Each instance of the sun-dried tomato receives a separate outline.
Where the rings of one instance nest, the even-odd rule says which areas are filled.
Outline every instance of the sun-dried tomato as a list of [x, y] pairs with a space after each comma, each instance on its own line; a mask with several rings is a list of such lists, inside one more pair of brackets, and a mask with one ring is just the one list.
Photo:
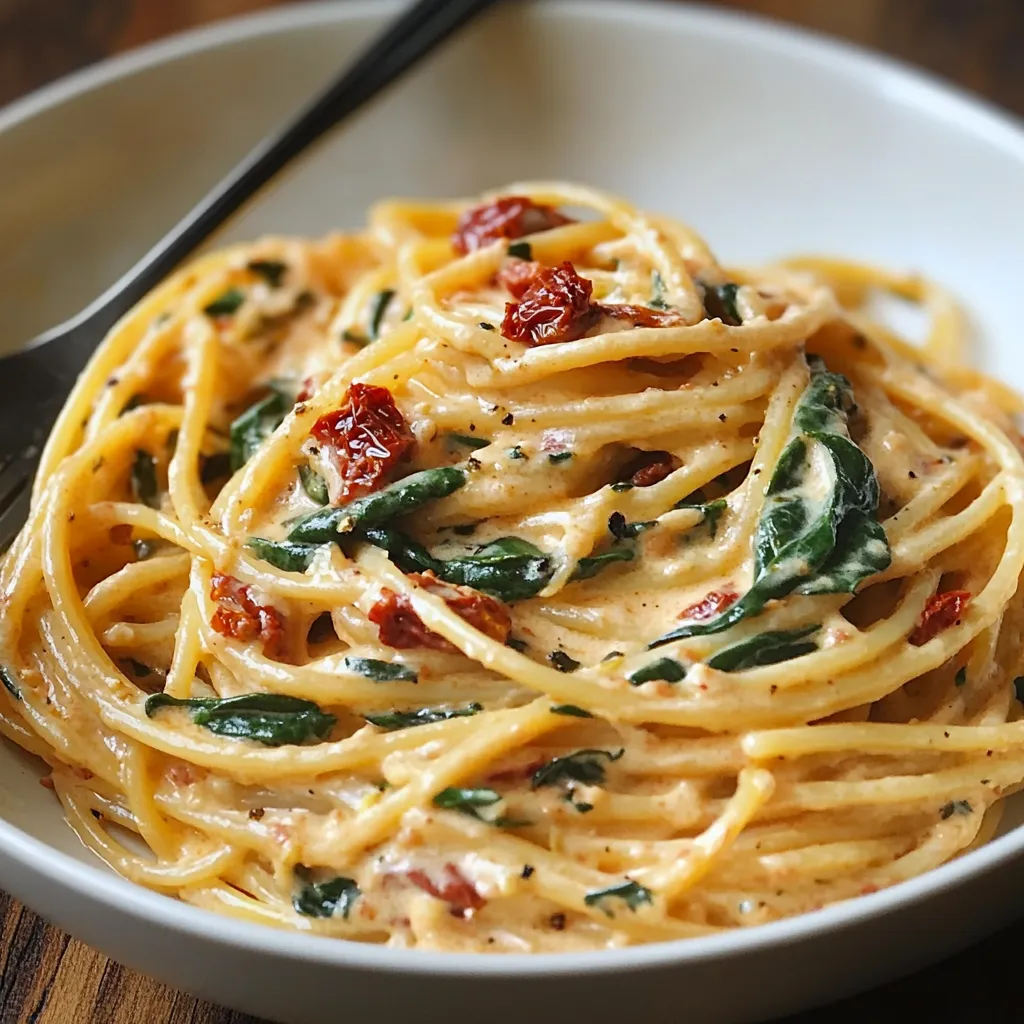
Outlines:
[[958, 623], [972, 596], [968, 591], [956, 590], [934, 595], [928, 601], [917, 624], [909, 637], [909, 642], [915, 646], [922, 646], [941, 632]]
[[449, 904], [450, 912], [454, 917], [465, 918], [486, 905], [486, 901], [467, 878], [463, 875], [457, 866], [449, 862], [444, 865], [441, 883], [436, 882], [422, 869], [413, 869], [406, 872], [406, 877], [415, 885], [432, 896]]
[[312, 397], [317, 389], [317, 377], [310, 375], [303, 380], [301, 387], [296, 397], [296, 403], [304, 402]]
[[343, 503], [370, 493], [378, 488], [398, 464], [411, 453], [415, 440], [391, 393], [386, 388], [356, 382], [349, 387], [341, 408], [318, 418], [310, 433], [320, 446], [320, 452], [334, 471], [326, 474], [332, 503]]
[[211, 579], [211, 598], [219, 604], [212, 617], [211, 624], [214, 630], [224, 636], [243, 641], [263, 640], [264, 652], [272, 658], [281, 654], [284, 639], [285, 625], [283, 616], [273, 606], [261, 605], [255, 600], [251, 588], [232, 576], [216, 572]]
[[699, 601], [683, 610], [679, 615], [679, 619], [690, 621], [701, 621], [713, 618], [732, 605], [739, 598], [739, 594], [730, 590], [724, 591], [711, 591]]
[[[426, 627], [415, 611], [409, 598], [384, 587], [379, 599], [368, 612], [368, 619], [378, 626], [381, 642], [395, 649], [426, 648], [455, 654], [459, 650], [442, 636]], [[511, 618], [505, 604], [472, 588], [446, 583], [430, 572], [422, 574], [410, 574], [410, 578], [428, 592], [442, 598], [450, 609], [479, 631], [500, 643], [505, 643], [511, 630]]]
[[513, 259], [504, 264], [496, 273], [496, 283], [505, 289], [517, 299], [521, 299], [536, 277], [543, 269], [543, 265], [536, 261]]
[[596, 307], [602, 315], [621, 320], [627, 320], [635, 327], [661, 328], [676, 326], [685, 326], [685, 321], [680, 313], [674, 310], [658, 310], [647, 306], [624, 304], [602, 304]]
[[504, 337], [531, 345], [538, 345], [569, 341], [582, 337], [596, 321], [599, 312], [590, 302], [593, 286], [590, 280], [579, 277], [571, 262], [566, 261], [559, 267], [542, 267], [517, 303], [507, 303], [501, 331]]
[[628, 481], [636, 487], [648, 487], [660, 482], [673, 472], [679, 466], [679, 460], [668, 451], [640, 451], [636, 457], [630, 461], [620, 475], [620, 480]]
[[513, 239], [572, 223], [572, 219], [564, 216], [551, 206], [536, 203], [528, 197], [518, 196], [505, 196], [494, 201], [465, 211], [460, 217], [451, 241], [455, 251], [461, 255], [477, 250], [501, 238]]

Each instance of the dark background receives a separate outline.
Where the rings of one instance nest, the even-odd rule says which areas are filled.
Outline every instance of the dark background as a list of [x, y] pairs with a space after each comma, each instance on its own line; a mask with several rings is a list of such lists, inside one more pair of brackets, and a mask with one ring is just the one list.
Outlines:
[[[989, 98], [1019, 115], [1024, 113], [1024, 0], [718, 0], [705, 3], [759, 13], [854, 41], [924, 68]], [[252, 1018], [205, 1004], [126, 970], [49, 926], [0, 892], [0, 1024], [258, 1024]], [[222, 18], [286, 4], [292, 0], [0, 0], [0, 105], [69, 72], [107, 56], [181, 30]], [[834, 1007], [789, 1018], [785, 1024], [863, 1024], [900, 1018], [937, 1024], [999, 1024], [1024, 1021], [1024, 991], [1019, 983], [1024, 923], [926, 971]], [[685, 1020], [685, 997], [681, 1002], [681, 1021]]]

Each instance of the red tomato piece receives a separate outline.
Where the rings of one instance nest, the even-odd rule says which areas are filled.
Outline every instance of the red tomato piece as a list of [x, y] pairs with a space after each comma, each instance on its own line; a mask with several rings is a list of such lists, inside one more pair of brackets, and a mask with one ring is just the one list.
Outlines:
[[496, 275], [496, 283], [507, 290], [517, 299], [521, 299], [536, 277], [543, 269], [543, 265], [536, 261], [513, 259], [508, 262], [499, 269]]
[[689, 621], [703, 621], [714, 617], [732, 605], [739, 598], [739, 594], [730, 590], [725, 591], [712, 591], [696, 603], [686, 608], [679, 614], [678, 618]]
[[460, 256], [477, 250], [501, 238], [514, 239], [571, 223], [572, 219], [564, 216], [551, 206], [536, 203], [528, 197], [518, 196], [506, 196], [492, 202], [467, 210], [460, 216], [457, 227], [452, 237], [452, 246]]
[[941, 632], [958, 623], [972, 596], [970, 592], [957, 590], [934, 595], [928, 601], [917, 624], [909, 637], [909, 642], [915, 646], [922, 646]]
[[211, 579], [211, 598], [219, 603], [210, 622], [214, 630], [224, 636], [247, 642], [259, 639], [263, 642], [265, 654], [272, 658], [280, 655], [283, 646], [285, 627], [284, 617], [274, 607], [259, 604], [253, 596], [251, 588], [232, 576], [216, 572]]
[[597, 320], [599, 310], [590, 303], [593, 286], [591, 281], [578, 276], [571, 262], [565, 261], [558, 267], [543, 267], [535, 275], [517, 303], [507, 303], [501, 332], [504, 337], [531, 345], [538, 345], [569, 341], [582, 337]]
[[[408, 598], [384, 587], [379, 599], [370, 610], [367, 618], [378, 626], [381, 642], [395, 649], [425, 648], [451, 653], [458, 653], [458, 649], [443, 637], [426, 627], [413, 608]], [[429, 592], [442, 598], [451, 609], [473, 627], [500, 643], [505, 643], [511, 630], [511, 618], [505, 604], [472, 588], [446, 583], [430, 572], [423, 574], [410, 574], [409, 578]]]
[[677, 311], [671, 310], [659, 310], [645, 306], [625, 304], [603, 304], [597, 307], [602, 315], [617, 319], [628, 320], [635, 327], [658, 328], [677, 326], [685, 326], [685, 321]]
[[414, 869], [406, 872], [406, 876], [414, 885], [436, 898], [448, 903], [453, 917], [465, 918], [486, 905], [486, 901], [467, 878], [463, 875], [457, 866], [449, 862], [444, 865], [441, 883], [436, 882], [422, 869]]
[[627, 480], [636, 487], [648, 487], [660, 482], [673, 472], [680, 462], [667, 451], [642, 451], [629, 464], [623, 472], [622, 479]]
[[379, 488], [398, 464], [409, 456], [415, 440], [391, 393], [386, 388], [356, 382], [349, 387], [341, 408], [318, 418], [311, 431], [311, 435], [321, 447], [321, 453], [337, 472], [327, 474], [333, 504], [340, 504], [370, 493]]

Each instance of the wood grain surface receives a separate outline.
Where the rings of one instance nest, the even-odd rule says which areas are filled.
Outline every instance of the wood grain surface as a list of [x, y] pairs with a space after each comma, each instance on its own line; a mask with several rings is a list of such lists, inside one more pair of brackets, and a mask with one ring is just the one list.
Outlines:
[[[719, 0], [718, 6], [748, 10], [845, 38], [904, 59], [983, 95], [1019, 114], [1024, 114], [1024, 0]], [[204, 1003], [123, 968], [47, 924], [0, 892], [0, 1024], [260, 1024], [253, 1018]], [[0, 105], [69, 72], [114, 53], [193, 26], [286, 3], [291, 0], [0, 0]], [[890, 1021], [896, 1006], [908, 1020], [942, 1024], [1007, 1024], [1024, 1021], [1024, 1000], [1019, 989], [1019, 950], [1024, 947], [1024, 924], [1020, 924], [935, 967], [828, 1009], [788, 1018], [786, 1024], [862, 1024], [866, 1020]]]

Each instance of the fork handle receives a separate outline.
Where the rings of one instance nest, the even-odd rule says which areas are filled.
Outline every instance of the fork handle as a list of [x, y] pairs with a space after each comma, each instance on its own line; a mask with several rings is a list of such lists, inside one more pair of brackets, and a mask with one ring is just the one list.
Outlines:
[[[350, 113], [361, 107], [460, 27], [497, 0], [416, 0], [342, 73], [284, 129], [262, 141], [120, 280], [74, 317], [38, 338], [40, 343], [62, 336], [91, 320], [98, 330], [86, 332], [92, 337], [101, 336], [281, 170], [289, 162]], [[90, 350], [61, 355], [80, 365], [63, 367], [77, 374], [91, 354]]]

